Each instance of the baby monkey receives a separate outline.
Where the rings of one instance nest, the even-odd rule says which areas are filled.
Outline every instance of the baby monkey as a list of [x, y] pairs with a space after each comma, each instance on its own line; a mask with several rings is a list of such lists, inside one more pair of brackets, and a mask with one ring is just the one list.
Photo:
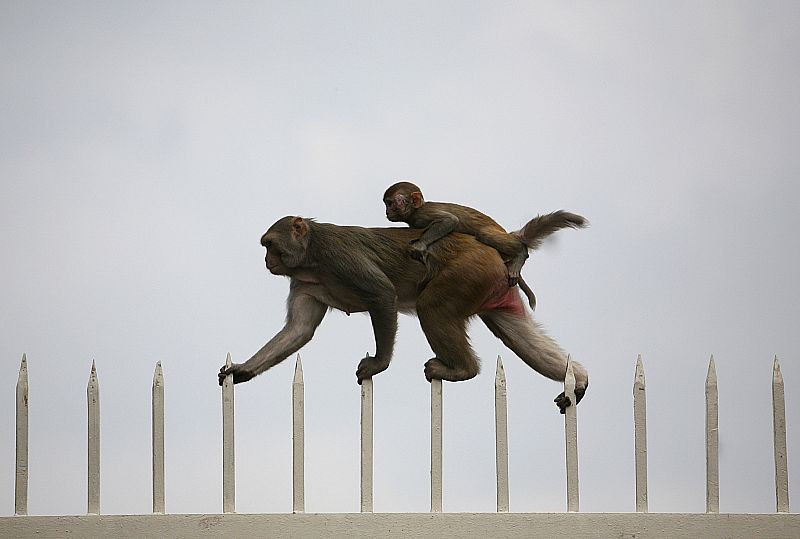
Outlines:
[[457, 204], [425, 201], [420, 188], [409, 182], [398, 182], [387, 189], [383, 197], [386, 208], [387, 220], [394, 222], [404, 222], [414, 229], [424, 229], [422, 235], [411, 243], [411, 256], [425, 263], [430, 267], [427, 261], [427, 250], [430, 245], [451, 232], [458, 232], [474, 236], [477, 240], [497, 250], [506, 262], [508, 270], [508, 285], [514, 287], [517, 283], [528, 299], [531, 309], [535, 309], [536, 299], [533, 291], [529, 288], [520, 274], [521, 269], [529, 255], [527, 246], [516, 236], [507, 232], [504, 228], [490, 217], [475, 209]]

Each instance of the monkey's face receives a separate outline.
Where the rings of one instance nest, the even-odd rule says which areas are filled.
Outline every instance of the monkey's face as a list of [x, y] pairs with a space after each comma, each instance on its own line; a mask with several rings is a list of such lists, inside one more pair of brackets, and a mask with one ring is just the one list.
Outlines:
[[308, 237], [306, 224], [302, 220], [297, 223], [286, 220], [298, 218], [284, 218], [273, 225], [261, 238], [261, 243], [266, 249], [265, 263], [268, 270], [275, 275], [291, 275], [294, 269], [301, 265], [306, 253]]
[[403, 222], [407, 221], [414, 209], [415, 209], [410, 198], [401, 192], [397, 192], [383, 199], [386, 207], [386, 216], [389, 221], [396, 222]]
[[287, 275], [289, 271], [289, 268], [283, 260], [283, 252], [277, 242], [265, 235], [262, 239], [262, 244], [266, 249], [265, 263], [268, 270], [275, 275]]

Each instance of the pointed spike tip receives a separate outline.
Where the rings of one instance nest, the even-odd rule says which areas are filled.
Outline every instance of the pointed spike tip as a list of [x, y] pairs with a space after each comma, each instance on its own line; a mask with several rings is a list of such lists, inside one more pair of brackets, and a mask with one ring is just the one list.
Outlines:
[[564, 381], [565, 392], [568, 391], [572, 392], [575, 388], [576, 381], [570, 355], [568, 355], [567, 365], [566, 370]]
[[27, 383], [28, 377], [27, 361], [25, 355], [23, 354], [19, 370], [17, 384], [23, 383]]
[[498, 356], [497, 361], [496, 373], [495, 380], [495, 387], [501, 386], [505, 386], [506, 380], [503, 364], [500, 356]]
[[155, 368], [154, 373], [154, 378], [153, 382], [154, 384], [161, 378], [163, 378], [163, 373], [162, 366], [160, 361], [158, 361]]
[[295, 383], [302, 383], [303, 372], [301, 359], [298, 353], [296, 360], [294, 380]]
[[99, 382], [96, 367], [94, 360], [93, 359], [89, 378], [88, 382], [88, 386], [91, 387], [98, 388]]
[[717, 377], [714, 358], [712, 354], [709, 364], [707, 374], [706, 382], [706, 386], [716, 386], [717, 382]]
[[714, 357], [712, 354], [709, 361], [708, 371], [709, 373], [713, 371], [715, 372], [715, 362]]
[[644, 387], [645, 383], [645, 375], [641, 355], [639, 355], [637, 359], [635, 370], [635, 375], [634, 384]]
[[783, 383], [783, 379], [779, 361], [776, 356], [773, 365], [773, 383]]

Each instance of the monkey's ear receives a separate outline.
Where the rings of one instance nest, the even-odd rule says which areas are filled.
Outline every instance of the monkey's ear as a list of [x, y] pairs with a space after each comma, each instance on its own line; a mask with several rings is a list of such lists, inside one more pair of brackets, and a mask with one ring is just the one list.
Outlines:
[[410, 194], [411, 201], [414, 208], [418, 208], [422, 206], [424, 203], [424, 199], [422, 193], [418, 191], [415, 191]]
[[301, 217], [295, 217], [292, 221], [292, 232], [296, 239], [301, 239], [307, 235], [308, 231], [308, 225], [305, 220]]

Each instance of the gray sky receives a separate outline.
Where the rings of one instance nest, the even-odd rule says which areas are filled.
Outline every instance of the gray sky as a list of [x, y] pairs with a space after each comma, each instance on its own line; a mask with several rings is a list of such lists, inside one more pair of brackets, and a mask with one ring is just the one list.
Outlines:
[[[289, 213], [341, 224], [385, 226], [381, 194], [392, 182], [407, 178], [421, 185], [427, 198], [476, 206], [512, 229], [538, 214], [562, 208], [587, 216], [591, 229], [564, 232], [530, 259], [523, 273], [538, 295], [537, 320], [590, 371], [591, 385], [580, 411], [581, 508], [586, 511], [632, 511], [634, 503], [631, 391], [637, 354], [643, 354], [648, 382], [650, 510], [704, 512], [704, 384], [709, 357], [714, 353], [720, 385], [721, 511], [774, 511], [771, 400], [772, 359], [779, 356], [786, 380], [792, 510], [800, 511], [800, 403], [791, 388], [800, 383], [800, 289], [798, 269], [800, 146], [800, 4], [792, 2], [290, 2], [249, 3], [59, 2], [0, 2], [0, 329], [0, 357], [7, 375], [0, 392], [0, 515], [13, 514], [14, 386], [22, 352], [28, 355], [31, 383], [30, 512], [35, 515], [86, 512], [86, 383], [95, 358], [102, 392], [102, 512], [143, 514], [150, 510], [150, 386], [156, 360], [163, 361], [167, 395], [167, 510], [172, 513], [221, 511], [221, 415], [216, 373], [228, 352], [243, 362], [282, 326], [288, 281], [267, 274], [258, 240], [269, 224]], [[493, 375], [496, 355], [504, 357], [509, 388], [511, 510], [564, 511], [563, 420], [552, 402], [560, 387], [532, 372], [479, 323], [470, 333], [485, 369], [474, 381], [445, 385], [445, 511], [494, 511]], [[330, 313], [302, 354], [306, 379], [307, 511], [358, 511], [358, 392], [354, 374], [358, 359], [374, 346], [368, 317]], [[427, 511], [429, 507], [429, 390], [421, 366], [432, 355], [415, 318], [402, 317], [394, 363], [375, 380], [375, 511]], [[237, 388], [237, 511], [291, 511], [290, 395], [293, 359]]]

